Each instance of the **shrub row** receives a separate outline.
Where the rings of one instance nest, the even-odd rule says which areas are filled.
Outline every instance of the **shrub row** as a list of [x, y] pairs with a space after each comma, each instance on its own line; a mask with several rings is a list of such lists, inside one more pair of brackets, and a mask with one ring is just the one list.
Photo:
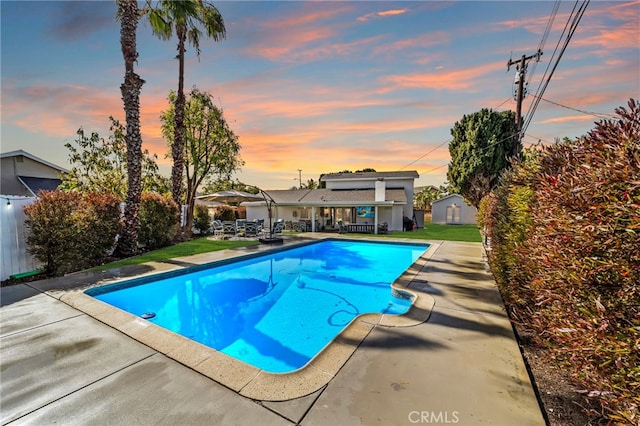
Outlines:
[[[100, 264], [113, 252], [118, 235], [122, 229], [120, 199], [112, 195], [103, 193], [85, 193], [54, 191], [42, 191], [35, 203], [25, 208], [27, 231], [26, 240], [29, 252], [44, 265], [45, 273], [50, 276], [61, 275]], [[145, 193], [141, 197], [140, 220], [140, 229], [138, 235], [138, 244], [146, 249], [154, 249], [170, 244], [177, 230], [178, 207], [172, 201], [157, 194]]]
[[483, 201], [481, 209], [482, 220], [491, 242], [490, 265], [514, 320], [537, 332], [538, 342], [550, 348], [555, 358], [566, 366], [579, 387], [584, 390], [590, 401], [599, 403], [599, 413], [610, 421], [636, 424], [639, 420], [640, 390], [640, 103], [630, 99], [627, 109], [617, 108], [618, 119], [599, 122], [589, 134], [574, 141], [567, 141], [532, 151], [503, 176], [496, 190]]
[[49, 275], [60, 275], [96, 264], [106, 257], [115, 245], [115, 239], [121, 229], [119, 199], [114, 196], [106, 194], [90, 193], [85, 194], [69, 192], [52, 191], [39, 193], [40, 198], [32, 205], [25, 207], [26, 223], [29, 230], [26, 240], [29, 252], [45, 265], [45, 272]]

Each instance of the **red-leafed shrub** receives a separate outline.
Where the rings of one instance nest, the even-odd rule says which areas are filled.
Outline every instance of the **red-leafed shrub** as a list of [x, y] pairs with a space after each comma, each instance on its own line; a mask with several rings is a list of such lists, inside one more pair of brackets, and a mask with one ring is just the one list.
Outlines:
[[119, 199], [109, 194], [88, 193], [84, 194], [54, 191], [40, 193], [39, 198], [35, 203], [24, 208], [27, 216], [26, 224], [28, 229], [27, 238], [28, 251], [45, 265], [45, 272], [49, 275], [59, 275], [96, 265], [105, 259], [114, 247], [116, 237], [121, 228], [120, 218]]
[[139, 214], [140, 224], [138, 232], [138, 244], [148, 250], [152, 250], [167, 246], [171, 244], [178, 230], [179, 222], [179, 209], [176, 203], [167, 197], [154, 193], [143, 193], [141, 196], [141, 202]]
[[638, 410], [640, 406], [640, 103], [630, 99], [627, 108], [617, 108], [618, 119], [599, 122], [591, 132], [575, 141], [566, 141], [541, 149], [536, 158], [515, 165], [486, 203], [484, 222], [489, 229], [492, 245], [490, 260], [492, 270], [515, 319], [537, 332], [540, 343], [552, 349], [555, 357], [566, 366], [580, 388], [600, 403], [602, 415], [610, 420], [634, 424], [640, 421]]
[[236, 211], [230, 207], [226, 206], [221, 206], [216, 208], [215, 217], [215, 219], [222, 221], [235, 221], [237, 218]]

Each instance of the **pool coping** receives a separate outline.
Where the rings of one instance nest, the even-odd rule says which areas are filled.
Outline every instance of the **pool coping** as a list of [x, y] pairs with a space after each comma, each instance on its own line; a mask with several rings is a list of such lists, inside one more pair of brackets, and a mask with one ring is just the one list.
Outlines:
[[[427, 281], [421, 278], [421, 271], [440, 245], [439, 242], [390, 238], [382, 240], [350, 237], [337, 238], [380, 242], [429, 243], [429, 247], [392, 285], [393, 290], [414, 295], [414, 301], [407, 313], [400, 315], [375, 314], [371, 313], [359, 315], [339, 334], [302, 368], [289, 373], [274, 373], [266, 372], [134, 315], [112, 306], [84, 293], [87, 289], [132, 280], [132, 276], [107, 282], [88, 283], [84, 288], [65, 292], [59, 296], [59, 300], [157, 351], [198, 372], [241, 395], [254, 400], [271, 401], [285, 401], [309, 395], [327, 385], [338, 373], [364, 340], [375, 327], [406, 327], [418, 325], [428, 320], [435, 303], [434, 298], [428, 294]], [[178, 262], [204, 264], [247, 256], [247, 251], [235, 249], [217, 252], [216, 259], [200, 255], [177, 258]], [[311, 240], [336, 239], [335, 235], [325, 236], [295, 239], [299, 243], [287, 241], [287, 248], [307, 243]], [[258, 251], [262, 253], [280, 249], [267, 247]], [[155, 275], [163, 272], [155, 270], [142, 276]]]

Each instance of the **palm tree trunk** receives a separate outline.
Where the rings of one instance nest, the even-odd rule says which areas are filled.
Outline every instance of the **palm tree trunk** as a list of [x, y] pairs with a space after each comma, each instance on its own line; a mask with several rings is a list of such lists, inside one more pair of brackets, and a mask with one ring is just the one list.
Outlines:
[[175, 118], [174, 139], [172, 147], [172, 156], [173, 160], [172, 173], [172, 196], [175, 202], [180, 206], [182, 205], [182, 198], [184, 159], [184, 136], [185, 132], [184, 115], [185, 106], [184, 83], [184, 62], [186, 34], [186, 28], [180, 26], [176, 28], [178, 40], [179, 77], [177, 94], [175, 108]]
[[137, 253], [137, 232], [139, 224], [139, 214], [141, 192], [142, 156], [142, 139], [140, 131], [140, 104], [139, 99], [142, 86], [145, 82], [134, 71], [134, 64], [138, 56], [136, 44], [136, 32], [139, 16], [137, 0], [118, 0], [121, 17], [121, 48], [125, 64], [125, 72], [124, 81], [120, 88], [126, 117], [126, 131], [125, 138], [127, 149], [127, 165], [128, 183], [124, 214], [124, 227], [116, 251], [119, 255], [129, 256]]

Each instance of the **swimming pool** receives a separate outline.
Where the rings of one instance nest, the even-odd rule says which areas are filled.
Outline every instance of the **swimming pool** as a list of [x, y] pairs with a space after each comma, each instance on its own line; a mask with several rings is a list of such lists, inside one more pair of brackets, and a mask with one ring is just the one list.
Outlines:
[[85, 293], [137, 316], [145, 315], [149, 321], [266, 371], [277, 373], [294, 371], [304, 366], [329, 343], [356, 317], [365, 313], [401, 314], [407, 311], [412, 302], [400, 293], [392, 294], [391, 284], [428, 249], [429, 244], [407, 244], [343, 240], [325, 240], [284, 250], [280, 250], [232, 262], [224, 262], [202, 268], [188, 268], [180, 272], [90, 289]]

